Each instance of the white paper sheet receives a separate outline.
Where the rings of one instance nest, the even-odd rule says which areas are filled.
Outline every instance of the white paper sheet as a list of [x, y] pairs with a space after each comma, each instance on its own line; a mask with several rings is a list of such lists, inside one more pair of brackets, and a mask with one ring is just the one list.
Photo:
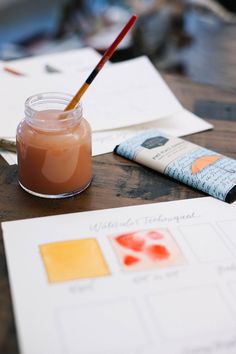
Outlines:
[[[236, 240], [235, 236], [236, 220], [235, 205], [230, 205], [209, 197], [196, 199], [63, 215], [2, 223], [2, 227], [19, 341], [22, 354], [39, 354], [46, 353], [69, 354], [157, 354], [193, 354], [197, 353], [212, 354], [236, 354]], [[65, 262], [63, 269], [68, 268], [68, 263], [80, 250], [77, 246], [92, 240], [98, 245], [108, 272], [92, 278], [82, 278], [73, 276], [71, 280], [50, 282], [46, 264], [51, 268], [55, 261], [55, 254], [60, 255], [67, 246], [76, 245], [76, 253], [61, 256]], [[97, 257], [96, 251], [91, 257], [85, 249], [83, 271], [88, 271], [90, 266]], [[53, 247], [55, 253], [42, 254], [42, 247]], [[63, 245], [58, 253], [58, 246]]]
[[[186, 135], [196, 133], [202, 131], [213, 128], [210, 124], [188, 111], [182, 108], [181, 111], [169, 117], [164, 118], [156, 121], [138, 125], [120, 129], [109, 130], [98, 132], [94, 132], [92, 136], [92, 155], [95, 156], [114, 151], [115, 146], [127, 139], [144, 131], [148, 129], [157, 128], [167, 134], [174, 136], [181, 137]], [[17, 162], [16, 154], [4, 151], [1, 151], [1, 154], [10, 165], [18, 163]]]
[[[111, 65], [104, 68], [94, 81], [83, 97], [83, 105], [84, 115], [91, 124], [93, 131], [98, 131], [124, 127], [151, 121], [165, 117], [181, 110], [182, 106], [173, 94], [152, 64], [145, 56], [139, 58]], [[0, 136], [14, 136], [18, 123], [24, 116], [24, 101], [31, 95], [46, 91], [51, 92], [66, 92], [74, 95], [87, 77], [90, 71], [82, 71], [77, 75], [65, 74], [41, 75], [37, 77], [13, 77], [13, 75], [8, 77], [2, 77], [0, 86], [3, 90], [2, 111], [2, 115], [5, 119], [4, 123], [1, 127], [0, 132]]]
[[[118, 110], [113, 112], [117, 103], [112, 101], [116, 95], [114, 90], [113, 76], [106, 75], [107, 84], [104, 88], [103, 80], [97, 90], [103, 92], [105, 96], [106, 104], [101, 104], [102, 100], [96, 95], [96, 90], [88, 100], [88, 104], [84, 103], [85, 109], [85, 116], [94, 118], [95, 130], [101, 130], [93, 133], [93, 156], [113, 151], [115, 146], [124, 140], [146, 129], [157, 128], [166, 133], [175, 136], [182, 136], [213, 128], [212, 125], [199, 118], [186, 110], [181, 106], [162, 80], [157, 72], [146, 58], [140, 58], [119, 65], [115, 65], [115, 78], [118, 79], [120, 70], [125, 66], [125, 72], [129, 71], [131, 63], [135, 70], [132, 75], [137, 75], [142, 67], [143, 75], [140, 81], [138, 79], [134, 84], [136, 93], [134, 94], [134, 98], [143, 94], [142, 101], [136, 99], [142, 103], [144, 109], [148, 103], [146, 102], [148, 93], [142, 90], [147, 87], [152, 90], [159, 85], [163, 86], [169, 96], [170, 100], [174, 105], [167, 109], [173, 110], [178, 108], [178, 111], [157, 120], [136, 125], [136, 120], [134, 119], [132, 125], [128, 127], [112, 129], [104, 131], [100, 125], [99, 116], [103, 114], [102, 110], [97, 109], [97, 107], [105, 108], [104, 112], [104, 116], [115, 117], [119, 114]], [[99, 54], [91, 48], [84, 48], [65, 52], [12, 61], [7, 63], [0, 62], [0, 71], [5, 63], [14, 69], [27, 74], [31, 79], [14, 76], [7, 73], [2, 70], [2, 85], [4, 89], [6, 101], [4, 101], [7, 119], [3, 122], [0, 131], [1, 137], [10, 136], [10, 132], [14, 137], [16, 127], [21, 118], [24, 114], [24, 108], [22, 103], [31, 94], [42, 90], [46, 87], [50, 90], [58, 89], [58, 81], [61, 88], [63, 80], [63, 90], [68, 77], [72, 78], [71, 73], [79, 70], [81, 77], [76, 82], [76, 89], [80, 79], [81, 83], [87, 76], [88, 72], [83, 70], [86, 66], [92, 68], [100, 58]], [[124, 104], [120, 108], [128, 113], [131, 112], [130, 118], [135, 114], [134, 107], [128, 107], [131, 101], [130, 97], [119, 94], [120, 99]], [[68, 75], [57, 75], [45, 74], [45, 64], [49, 64], [56, 69]], [[1, 154], [9, 164], [16, 164], [16, 155], [12, 153], [2, 151]], [[141, 121], [150, 119], [150, 111], [148, 110], [143, 114], [144, 120], [141, 116]], [[151, 87], [153, 80], [148, 81], [153, 73], [156, 78], [156, 86]], [[103, 123], [107, 126], [108, 120], [102, 118]], [[107, 87], [112, 87], [112, 92], [107, 92]], [[128, 125], [132, 123], [128, 120], [122, 124]], [[14, 96], [14, 101], [9, 100], [10, 95]], [[144, 80], [142, 79], [148, 72], [149, 74]], [[25, 83], [29, 84], [24, 88]], [[14, 115], [16, 119], [11, 119]], [[92, 98], [92, 104], [89, 103]]]
[[203, 120], [192, 113], [182, 108], [180, 111], [170, 116], [155, 121], [126, 128], [110, 130], [111, 131], [93, 132], [93, 156], [114, 151], [115, 146], [124, 141], [149, 129], [157, 129], [165, 133], [173, 136], [180, 137], [191, 134], [210, 129], [212, 128], [212, 125]]
[[17, 158], [16, 153], [3, 150], [4, 149], [0, 149], [0, 153], [1, 155], [9, 165], [12, 165], [17, 164]]
[[98, 62], [101, 57], [101, 55], [92, 48], [86, 47], [87, 48], [82, 48], [65, 51], [62, 52], [30, 57], [22, 59], [8, 61], [0, 63], [1, 75], [5, 73], [5, 76], [9, 77], [11, 75], [3, 70], [3, 66], [9, 67], [27, 76], [37, 76], [41, 74], [45, 74], [46, 70], [46, 65], [48, 65], [55, 69], [64, 73], [69, 72], [69, 73], [81, 71], [93, 68]]

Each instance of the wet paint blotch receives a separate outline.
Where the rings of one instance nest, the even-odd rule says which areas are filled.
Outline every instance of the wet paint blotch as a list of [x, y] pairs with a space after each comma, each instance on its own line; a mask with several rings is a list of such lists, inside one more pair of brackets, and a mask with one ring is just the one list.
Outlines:
[[143, 251], [143, 250], [145, 246], [145, 240], [143, 237], [137, 236], [138, 235], [134, 232], [135, 233], [129, 233], [118, 236], [115, 239], [118, 244], [123, 247], [134, 251], [139, 252]]
[[170, 253], [166, 247], [162, 245], [154, 245], [147, 247], [145, 250], [146, 255], [153, 261], [160, 261], [168, 259], [170, 257]]
[[152, 230], [147, 233], [147, 237], [153, 240], [159, 240], [164, 238], [163, 234], [162, 233], [157, 231]]
[[131, 266], [141, 261], [140, 260], [140, 259], [134, 256], [130, 255], [127, 255], [125, 256], [123, 261], [126, 266]]

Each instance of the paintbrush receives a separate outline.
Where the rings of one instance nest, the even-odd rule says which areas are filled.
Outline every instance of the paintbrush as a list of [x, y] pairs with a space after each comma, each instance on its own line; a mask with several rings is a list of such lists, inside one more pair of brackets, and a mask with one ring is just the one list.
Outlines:
[[138, 16], [134, 15], [133, 14], [122, 30], [111, 45], [105, 52], [100, 60], [96, 66], [76, 94], [69, 103], [63, 111], [67, 111], [75, 108], [79, 101], [82, 96], [100, 71], [104, 65], [111, 57], [119, 44], [134, 24]]

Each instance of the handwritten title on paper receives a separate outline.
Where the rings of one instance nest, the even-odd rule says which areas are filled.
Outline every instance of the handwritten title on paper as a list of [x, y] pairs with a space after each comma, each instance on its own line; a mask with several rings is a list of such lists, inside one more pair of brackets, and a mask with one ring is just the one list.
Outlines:
[[162, 214], [150, 216], [146, 216], [138, 218], [134, 218], [130, 217], [123, 221], [117, 222], [119, 221], [108, 221], [100, 222], [93, 224], [90, 225], [90, 230], [94, 232], [97, 232], [105, 230], [110, 230], [119, 228], [123, 228], [139, 226], [144, 226], [159, 223], [175, 223], [177, 224], [181, 222], [181, 221], [185, 221], [198, 218], [201, 217], [195, 212], [189, 212], [191, 213], [175, 215], [171, 216], [167, 216]]

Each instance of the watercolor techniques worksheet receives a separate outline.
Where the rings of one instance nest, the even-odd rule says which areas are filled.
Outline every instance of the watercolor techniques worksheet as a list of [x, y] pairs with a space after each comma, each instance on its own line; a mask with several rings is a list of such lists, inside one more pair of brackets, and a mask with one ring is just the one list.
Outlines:
[[236, 205], [229, 205], [209, 197], [204, 198], [70, 214], [2, 223], [2, 226], [20, 347], [23, 354], [158, 354], [236, 354]]

